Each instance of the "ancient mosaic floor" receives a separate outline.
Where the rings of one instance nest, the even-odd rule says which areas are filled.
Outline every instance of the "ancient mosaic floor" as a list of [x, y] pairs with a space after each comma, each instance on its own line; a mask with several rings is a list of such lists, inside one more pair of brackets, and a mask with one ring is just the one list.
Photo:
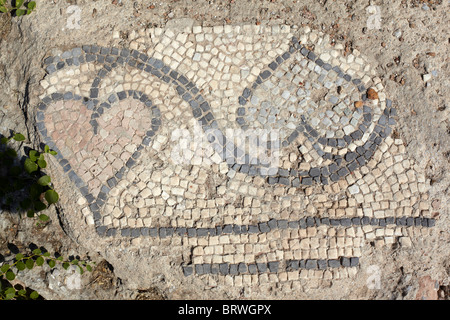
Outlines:
[[119, 47], [81, 46], [44, 60], [44, 67], [48, 74], [41, 84], [44, 90], [36, 117], [42, 140], [59, 152], [58, 162], [80, 199], [74, 206], [82, 212], [87, 227], [107, 241], [111, 238], [146, 238], [155, 246], [179, 248], [184, 252], [181, 268], [186, 277], [202, 277], [207, 281], [237, 286], [271, 282], [296, 281], [300, 279], [336, 279], [350, 277], [358, 272], [363, 247], [372, 242], [379, 246], [397, 243], [403, 246], [411, 246], [411, 236], [424, 234], [435, 224], [430, 212], [425, 177], [412, 160], [408, 159], [402, 140], [396, 138], [396, 103], [391, 101], [373, 67], [359, 52], [347, 53], [341, 45], [332, 45], [328, 36], [306, 28], [291, 28], [287, 26], [228, 26], [214, 28], [200, 27], [176, 31], [156, 28], [131, 34], [126, 45]]

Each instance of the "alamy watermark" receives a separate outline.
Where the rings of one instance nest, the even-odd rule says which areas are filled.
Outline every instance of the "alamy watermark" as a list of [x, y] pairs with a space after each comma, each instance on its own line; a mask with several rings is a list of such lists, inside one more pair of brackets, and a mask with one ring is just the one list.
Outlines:
[[270, 176], [270, 168], [278, 168], [280, 161], [280, 152], [281, 142], [278, 130], [254, 129], [243, 130], [241, 129], [227, 129], [223, 132], [218, 129], [211, 128], [203, 130], [197, 123], [190, 132], [188, 129], [177, 129], [172, 132], [170, 140], [173, 145], [171, 156], [172, 162], [176, 164], [189, 165], [198, 165], [200, 162], [209, 165], [225, 162], [230, 165], [236, 164], [243, 165], [256, 165], [261, 166], [262, 174], [266, 168], [266, 172]]
[[58, 289], [64, 287], [69, 290], [81, 290], [82, 286], [81, 276], [79, 272], [79, 266], [72, 265], [66, 270], [61, 271], [58, 269], [54, 269], [48, 278], [49, 284], [49, 289]]
[[381, 288], [381, 270], [379, 266], [377, 265], [371, 265], [367, 268], [366, 273], [369, 275], [366, 281], [366, 285], [368, 289], [373, 290], [380, 290]]
[[82, 9], [78, 6], [76, 5], [72, 5], [67, 8], [67, 14], [71, 15], [67, 18], [66, 28], [70, 29], [81, 29], [81, 17]]
[[382, 22], [381, 14], [381, 10], [380, 6], [372, 5], [371, 3], [366, 9], [367, 13], [371, 14], [370, 15], [366, 22], [368, 30], [377, 30], [381, 29], [381, 20]]

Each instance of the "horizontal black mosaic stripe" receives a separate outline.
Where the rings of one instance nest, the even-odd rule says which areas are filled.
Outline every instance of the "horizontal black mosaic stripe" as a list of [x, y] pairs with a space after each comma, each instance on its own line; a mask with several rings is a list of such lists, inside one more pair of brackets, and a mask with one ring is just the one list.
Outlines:
[[183, 266], [183, 273], [186, 277], [194, 274], [199, 275], [228, 275], [233, 276], [251, 274], [249, 275], [268, 273], [275, 273], [303, 270], [323, 270], [339, 268], [344, 268], [359, 267], [359, 257], [342, 257], [338, 259], [313, 259], [291, 260], [287, 261], [285, 266], [281, 266], [282, 262], [276, 261], [265, 263], [252, 263], [248, 264], [244, 263], [239, 263], [235, 264], [225, 263], [207, 264], [209, 263]]
[[217, 236], [229, 234], [239, 235], [242, 234], [254, 234], [267, 233], [275, 230], [296, 229], [305, 229], [309, 227], [318, 227], [322, 225], [333, 227], [353, 227], [369, 225], [383, 227], [389, 226], [410, 227], [435, 227], [435, 219], [431, 218], [417, 217], [398, 217], [376, 218], [365, 217], [343, 218], [329, 218], [308, 217], [293, 221], [272, 219], [267, 222], [262, 222], [256, 225], [224, 225], [211, 228], [161, 227], [156, 227], [150, 228], [146, 227], [138, 228], [129, 228], [119, 229], [102, 227], [103, 233], [107, 236], [114, 236], [119, 235], [125, 237], [138, 237], [142, 236], [165, 239], [164, 238], [180, 236], [181, 237], [200, 237]]

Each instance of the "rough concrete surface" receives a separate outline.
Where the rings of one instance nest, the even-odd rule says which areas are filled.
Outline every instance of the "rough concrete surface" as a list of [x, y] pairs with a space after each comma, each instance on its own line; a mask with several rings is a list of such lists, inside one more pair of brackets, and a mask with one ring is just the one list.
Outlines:
[[[332, 42], [343, 45], [349, 52], [357, 50], [376, 63], [375, 71], [391, 100], [395, 102], [399, 118], [394, 135], [403, 140], [408, 156], [422, 168], [430, 185], [429, 195], [437, 225], [428, 232], [415, 238], [411, 247], [403, 247], [396, 244], [379, 248], [370, 244], [363, 247], [363, 254], [358, 273], [353, 278], [325, 280], [299, 280], [299, 285], [285, 289], [282, 284], [266, 284], [260, 287], [230, 288], [206, 285], [196, 278], [185, 278], [178, 264], [164, 255], [164, 248], [139, 247], [138, 241], [130, 240], [127, 250], [120, 241], [97, 245], [98, 235], [82, 228], [75, 230], [71, 227], [79, 213], [72, 212], [70, 204], [77, 202], [56, 162], [52, 162], [49, 170], [54, 174], [55, 185], [65, 197], [57, 207], [50, 210], [51, 222], [38, 228], [35, 221], [3, 211], [0, 215], [0, 254], [6, 257], [11, 255], [8, 244], [12, 243], [24, 250], [32, 243], [67, 257], [72, 255], [98, 262], [94, 272], [82, 275], [81, 289], [73, 290], [67, 288], [67, 275], [64, 270], [57, 271], [44, 268], [25, 272], [17, 279], [47, 299], [447, 299], [450, 276], [449, 196], [450, 178], [448, 171], [450, 159], [449, 58], [450, 35], [448, 31], [450, 2], [446, 0], [436, 1], [414, 0], [334, 1], [330, 0], [282, 1], [231, 0], [227, 1], [138, 1], [102, 0], [94, 1], [74, 0], [69, 1], [37, 1], [36, 11], [25, 17], [10, 17], [4, 13], [0, 16], [0, 133], [7, 135], [10, 129], [24, 133], [35, 148], [41, 142], [33, 121], [36, 113], [35, 107], [42, 92], [40, 82], [46, 75], [42, 61], [49, 56], [54, 56], [74, 47], [93, 44], [106, 47], [128, 42], [127, 37], [133, 31], [156, 27], [178, 29], [195, 26], [213, 26], [251, 24], [264, 25], [280, 24], [310, 27], [329, 35]], [[371, 5], [381, 8], [381, 29], [367, 28], [367, 21], [372, 14], [366, 9]], [[81, 9], [80, 29], [69, 29], [67, 25], [73, 14], [66, 11], [72, 4]], [[381, 277], [380, 287], [374, 288], [367, 284], [372, 271], [377, 269]], [[150, 269], [141, 258], [153, 259]], [[114, 32], [119, 32], [120, 38], [113, 39]]]

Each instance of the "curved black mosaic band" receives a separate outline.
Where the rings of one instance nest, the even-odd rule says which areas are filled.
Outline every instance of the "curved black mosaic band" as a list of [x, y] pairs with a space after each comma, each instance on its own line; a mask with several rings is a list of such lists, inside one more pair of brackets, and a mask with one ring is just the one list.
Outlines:
[[[319, 145], [337, 148], [344, 148], [363, 137], [372, 123], [374, 115], [372, 109], [365, 104], [361, 110], [363, 121], [354, 132], [348, 134], [341, 138], [328, 138], [319, 136], [318, 132], [307, 123], [303, 115], [300, 122], [286, 140], [282, 142], [282, 147], [287, 147], [301, 134], [307, 137], [319, 156], [326, 160], [330, 160], [334, 162], [327, 166], [312, 168], [308, 171], [297, 172], [297, 170], [279, 170], [279, 174], [274, 174], [269, 180], [269, 184], [279, 184], [296, 187], [303, 185], [310, 185], [314, 182], [328, 184], [330, 179], [333, 183], [367, 163], [372, 157], [378, 145], [392, 132], [392, 128], [396, 123], [394, 118], [397, 114], [396, 109], [392, 107], [392, 101], [386, 98], [386, 108], [376, 124], [372, 133], [365, 144], [356, 148], [355, 152], [350, 151], [343, 155], [334, 155], [324, 151]], [[271, 77], [273, 73], [280, 65], [289, 61], [293, 54], [300, 52], [303, 56], [328, 72], [332, 71], [336, 73], [338, 77], [356, 86], [361, 95], [361, 101], [367, 101], [366, 89], [360, 79], [352, 79], [350, 75], [343, 72], [339, 67], [323, 62], [315, 53], [299, 43], [297, 38], [293, 37], [289, 50], [279, 56], [267, 66], [265, 70], [261, 71], [251, 88], [245, 88], [238, 100], [241, 106], [237, 111], [236, 121], [240, 127], [246, 131], [250, 126], [243, 117], [246, 113], [245, 107], [255, 89]], [[291, 178], [299, 175], [301, 178]]]

